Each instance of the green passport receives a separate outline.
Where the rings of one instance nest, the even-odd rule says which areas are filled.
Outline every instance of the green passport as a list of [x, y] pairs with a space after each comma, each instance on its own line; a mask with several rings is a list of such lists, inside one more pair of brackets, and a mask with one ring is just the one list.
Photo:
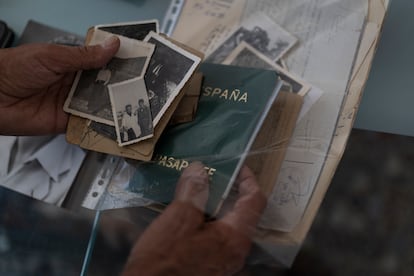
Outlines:
[[128, 191], [139, 194], [143, 197], [166, 205], [172, 201], [177, 181], [183, 169], [195, 160], [203, 162], [210, 177], [210, 192], [206, 212], [210, 216], [216, 215], [233, 184], [255, 138], [280, 89], [281, 81], [275, 71], [230, 66], [204, 63], [199, 67], [204, 77], [198, 110], [194, 121], [171, 127], [165, 130], [156, 147], [153, 162], [146, 162], [136, 165], [136, 170], [128, 185]]

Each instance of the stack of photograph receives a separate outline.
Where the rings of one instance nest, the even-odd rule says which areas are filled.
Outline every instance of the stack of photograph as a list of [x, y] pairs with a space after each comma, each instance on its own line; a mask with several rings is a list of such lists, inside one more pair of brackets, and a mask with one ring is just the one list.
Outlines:
[[[83, 139], [110, 139], [117, 147], [104, 145], [99, 149], [93, 148], [94, 150], [127, 157], [131, 154], [121, 154], [127, 146], [136, 146], [147, 140], [151, 140], [150, 144], [155, 144], [166, 124], [170, 120], [178, 106], [178, 102], [182, 99], [202, 59], [202, 55], [188, 50], [158, 33], [158, 23], [155, 19], [150, 21], [121, 23], [108, 25], [98, 25], [89, 29], [88, 34], [87, 45], [93, 45], [100, 44], [112, 36], [117, 36], [120, 41], [120, 48], [113, 58], [102, 68], [82, 71], [78, 72], [64, 106], [64, 110], [78, 118], [77, 124], [72, 117], [69, 123], [68, 130], [81, 128], [81, 136], [77, 144], [82, 145]], [[83, 134], [95, 132], [92, 136]], [[137, 157], [133, 159], [146, 159]], [[71, 142], [70, 135], [68, 141]]]

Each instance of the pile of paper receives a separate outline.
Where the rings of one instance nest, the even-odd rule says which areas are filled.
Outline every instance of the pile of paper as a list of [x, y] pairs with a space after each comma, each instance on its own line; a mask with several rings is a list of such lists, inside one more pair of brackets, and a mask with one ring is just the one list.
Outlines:
[[[173, 36], [206, 54], [208, 60], [230, 64], [248, 66], [274, 67], [278, 64], [310, 83], [310, 89], [304, 96], [304, 104], [279, 174], [269, 194], [267, 207], [260, 223], [256, 241], [279, 262], [285, 265], [291, 264], [310, 227], [344, 150], [357, 109], [359, 100], [369, 71], [383, 21], [388, 1], [378, 0], [353, 0], [349, 1], [327, 0], [312, 0], [308, 1], [296, 0], [267, 0], [215, 1], [189, 0], [185, 5]], [[266, 150], [275, 151], [275, 147], [270, 147]], [[192, 22], [191, 28], [186, 27]]]

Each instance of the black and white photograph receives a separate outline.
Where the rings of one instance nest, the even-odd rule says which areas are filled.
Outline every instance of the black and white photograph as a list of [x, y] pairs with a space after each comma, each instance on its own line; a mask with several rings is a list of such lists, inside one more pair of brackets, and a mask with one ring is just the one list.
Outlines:
[[298, 38], [296, 38], [273, 21], [263, 14], [256, 14], [235, 30], [209, 54], [206, 60], [207, 62], [216, 63], [222, 63], [239, 44], [243, 41], [253, 46], [257, 50], [275, 62], [279, 59], [296, 44]]
[[[116, 83], [138, 77], [143, 77], [149, 64], [152, 55], [154, 51], [154, 45], [144, 42], [127, 38], [126, 37], [118, 36], [121, 42], [121, 47], [113, 59], [107, 64], [103, 68], [78, 72], [68, 97], [64, 106], [64, 110], [72, 114], [98, 122], [114, 126], [112, 110], [107, 86]], [[95, 29], [90, 45], [98, 44], [114, 34]]]
[[95, 28], [100, 30], [119, 35], [138, 40], [144, 40], [147, 35], [152, 31], [158, 33], [159, 31], [159, 25], [158, 20], [148, 20], [144, 21], [129, 22], [110, 24], [100, 25], [96, 25]]
[[155, 33], [152, 32], [143, 40], [155, 45], [155, 49], [146, 73], [145, 76], [145, 80], [147, 87], [154, 127], [155, 127], [167, 109], [196, 69], [201, 61], [199, 57], [192, 54], [182, 49], [166, 39]]
[[153, 137], [153, 128], [152, 119], [147, 91], [144, 78], [140, 77], [114, 84], [108, 86], [111, 103], [113, 112], [118, 144], [121, 146], [129, 145]]
[[304, 96], [310, 90], [311, 86], [306, 82], [295, 76], [281, 67], [258, 51], [252, 46], [245, 42], [241, 42], [230, 54], [223, 62], [223, 64], [228, 65], [272, 70], [276, 71], [279, 75], [283, 82], [281, 90], [298, 94]]

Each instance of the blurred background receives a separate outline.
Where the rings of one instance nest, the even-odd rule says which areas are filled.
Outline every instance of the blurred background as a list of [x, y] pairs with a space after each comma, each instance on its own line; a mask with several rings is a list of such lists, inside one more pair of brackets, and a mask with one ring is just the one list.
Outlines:
[[351, 134], [343, 157], [303, 246], [290, 270], [282, 270], [263, 267], [251, 267], [240, 275], [385, 275], [414, 275], [414, 137], [388, 134], [354, 129]]

